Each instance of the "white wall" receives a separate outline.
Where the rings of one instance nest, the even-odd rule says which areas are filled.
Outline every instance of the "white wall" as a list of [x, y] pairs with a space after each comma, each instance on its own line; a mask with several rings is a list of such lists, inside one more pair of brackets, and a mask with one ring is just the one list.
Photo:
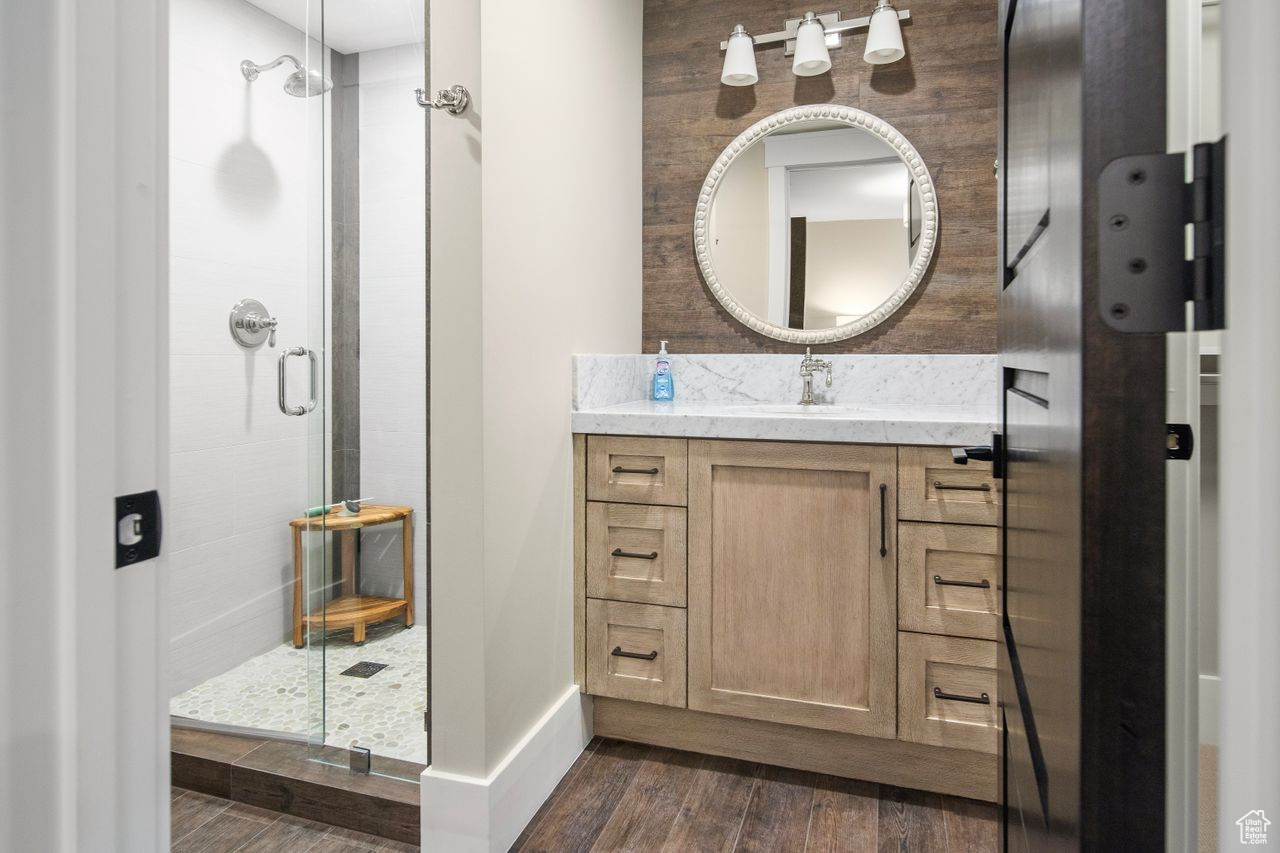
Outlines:
[[[284, 641], [290, 629], [292, 558], [288, 521], [306, 507], [308, 491], [320, 493], [308, 476], [308, 418], [285, 417], [277, 408], [276, 363], [282, 347], [308, 344], [323, 293], [307, 260], [317, 243], [314, 188], [321, 126], [319, 100], [289, 97], [281, 88], [288, 69], [275, 69], [249, 84], [237, 66], [246, 57], [262, 64], [286, 51], [307, 62], [304, 34], [241, 0], [172, 0], [170, 37], [171, 313], [171, 489], [166, 527], [172, 552], [172, 649], [170, 688], [174, 695]], [[241, 350], [228, 333], [230, 307], [245, 296], [260, 299], [280, 323], [277, 349]], [[307, 390], [302, 359], [293, 359], [290, 393], [300, 401]]]
[[721, 282], [745, 308], [760, 317], [767, 317], [769, 304], [769, 258], [770, 240], [769, 217], [769, 174], [765, 167], [765, 146], [758, 143], [742, 152], [731, 168], [725, 172], [710, 211], [711, 253]]
[[[591, 5], [563, 0], [541, 4], [535, 17], [517, 0], [487, 0], [482, 5], [482, 75], [486, 98], [483, 209], [484, 424], [486, 689], [488, 696], [486, 763], [492, 768], [572, 682], [572, 622], [571, 353], [640, 350], [641, 286], [642, 3], [633, 0]], [[548, 103], [548, 81], [574, 81], [572, 103]], [[538, 70], [530, 73], [531, 54]]]
[[[426, 114], [413, 97], [413, 89], [422, 86], [425, 72], [423, 45], [413, 44], [359, 53], [360, 239], [360, 400], [361, 494], [379, 502], [414, 506], [415, 608], [420, 620], [426, 620], [427, 513], [426, 236], [427, 197], [426, 182]], [[402, 595], [402, 538], [398, 526], [364, 530], [361, 542], [361, 589], [365, 594]]]
[[[514, 0], [441, 0], [432, 4], [431, 80], [433, 88], [464, 82], [476, 97], [474, 110], [461, 119], [438, 113], [432, 119], [432, 263], [433, 774], [481, 778], [492, 772], [572, 684], [572, 623], [571, 352], [636, 352], [641, 338], [641, 1], [542, 4], [536, 16]], [[548, 81], [573, 81], [571, 103], [547, 99]]]
[[906, 278], [909, 267], [907, 232], [900, 218], [884, 220], [811, 221], [807, 223], [805, 314], [805, 328], [822, 328], [868, 314], [891, 296]]

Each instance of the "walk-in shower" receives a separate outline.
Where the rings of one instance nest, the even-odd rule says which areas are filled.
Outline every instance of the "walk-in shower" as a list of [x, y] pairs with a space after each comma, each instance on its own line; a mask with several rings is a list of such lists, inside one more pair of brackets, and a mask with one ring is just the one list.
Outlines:
[[307, 755], [347, 766], [350, 755], [372, 755], [371, 772], [415, 779], [429, 759], [428, 698], [427, 116], [414, 91], [427, 85], [425, 6], [400, 0], [295, 3], [276, 0], [170, 0], [170, 197], [171, 506], [165, 525], [174, 568], [171, 586], [170, 709], [177, 726], [304, 742]]
[[309, 97], [322, 94], [330, 90], [333, 85], [332, 80], [319, 72], [305, 67], [292, 55], [284, 54], [266, 64], [258, 65], [247, 59], [242, 61], [240, 65], [241, 72], [247, 81], [252, 82], [256, 81], [262, 72], [273, 69], [286, 62], [292, 63], [296, 70], [286, 78], [283, 87], [286, 93], [295, 97]]

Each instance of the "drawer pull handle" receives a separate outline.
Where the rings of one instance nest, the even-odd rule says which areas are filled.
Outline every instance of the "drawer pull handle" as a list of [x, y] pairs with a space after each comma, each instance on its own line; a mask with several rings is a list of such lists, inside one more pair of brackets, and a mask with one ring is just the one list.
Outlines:
[[940, 491], [950, 490], [959, 491], [975, 491], [988, 492], [992, 491], [992, 485], [985, 483], [978, 485], [957, 485], [945, 484], [939, 481], [934, 481], [933, 484], [934, 489]]
[[880, 501], [880, 546], [879, 553], [882, 558], [887, 555], [886, 522], [886, 499], [887, 485], [883, 483], [879, 485]]
[[614, 656], [654, 661], [657, 657], [659, 653], [655, 650], [648, 653], [643, 653], [624, 651], [619, 645], [612, 650], [611, 655]]
[[981, 693], [979, 697], [975, 697], [955, 694], [946, 693], [940, 687], [934, 687], [933, 692], [936, 699], [958, 701], [985, 705], [990, 704], [990, 699], [987, 693]]
[[612, 556], [617, 557], [651, 560], [656, 560], [658, 556], [658, 551], [653, 551], [646, 553], [641, 553], [624, 551], [620, 548], [615, 548], [611, 553]]
[[944, 586], [953, 586], [979, 588], [986, 589], [990, 589], [990, 583], [986, 578], [979, 581], [958, 580], [944, 579], [939, 575], [933, 576], [934, 584]]
[[642, 468], [632, 467], [616, 466], [612, 468], [612, 472], [616, 474], [626, 473], [629, 474], [636, 474], [657, 475], [660, 469], [656, 467], [648, 468]]

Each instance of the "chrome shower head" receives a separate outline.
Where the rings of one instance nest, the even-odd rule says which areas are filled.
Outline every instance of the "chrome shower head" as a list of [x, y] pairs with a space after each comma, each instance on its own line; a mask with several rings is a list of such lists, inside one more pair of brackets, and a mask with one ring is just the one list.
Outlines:
[[283, 87], [286, 93], [295, 97], [308, 97], [321, 94], [330, 90], [333, 84], [331, 80], [319, 72], [308, 69], [294, 57], [286, 54], [279, 57], [266, 64], [258, 65], [247, 59], [240, 64], [242, 75], [250, 82], [255, 81], [263, 71], [270, 70], [285, 62], [291, 63], [297, 69], [286, 78]]
[[301, 68], [288, 76], [284, 83], [284, 91], [291, 96], [300, 97], [307, 97], [322, 94], [332, 88], [332, 81], [328, 78], [316, 71]]

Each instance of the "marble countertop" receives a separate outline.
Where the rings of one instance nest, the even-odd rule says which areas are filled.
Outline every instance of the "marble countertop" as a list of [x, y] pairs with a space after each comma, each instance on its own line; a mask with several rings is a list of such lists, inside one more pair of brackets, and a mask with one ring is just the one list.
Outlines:
[[790, 405], [638, 401], [572, 412], [572, 428], [574, 433], [837, 442], [971, 446], [988, 444], [998, 417], [994, 407], [943, 405], [908, 405], [869, 407], [817, 406], [807, 412]]
[[652, 356], [582, 356], [574, 358], [574, 406], [571, 416], [572, 432], [592, 434], [962, 446], [987, 444], [998, 420], [998, 369], [994, 356], [834, 356], [834, 384], [828, 389], [819, 378], [814, 389], [820, 404], [806, 408], [795, 404], [799, 396], [798, 357], [773, 355], [688, 355], [671, 357], [676, 383], [675, 402], [647, 401]]

